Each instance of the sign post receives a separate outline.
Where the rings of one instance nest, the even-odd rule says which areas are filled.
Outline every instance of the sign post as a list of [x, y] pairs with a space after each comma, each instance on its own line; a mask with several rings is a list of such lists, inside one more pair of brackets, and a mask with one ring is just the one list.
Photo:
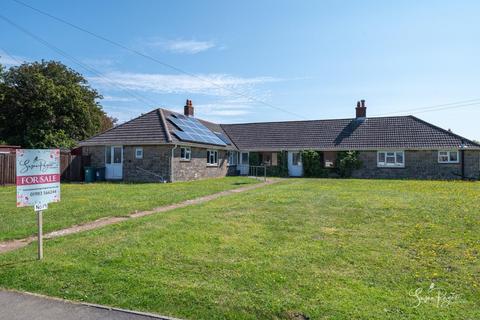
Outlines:
[[40, 261], [43, 257], [43, 211], [48, 209], [48, 202], [60, 202], [60, 151], [57, 149], [48, 150], [42, 149], [16, 149], [16, 165], [17, 207], [33, 206], [37, 214], [38, 234], [38, 258]]

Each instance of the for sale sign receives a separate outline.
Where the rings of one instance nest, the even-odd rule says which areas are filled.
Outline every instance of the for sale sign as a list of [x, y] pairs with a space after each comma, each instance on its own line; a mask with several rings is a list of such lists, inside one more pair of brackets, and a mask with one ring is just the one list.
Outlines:
[[18, 149], [16, 152], [16, 174], [17, 196], [17, 207], [34, 206], [35, 210], [44, 210], [49, 202], [56, 202], [60, 201], [60, 151], [57, 149], [48, 150], [44, 149]]

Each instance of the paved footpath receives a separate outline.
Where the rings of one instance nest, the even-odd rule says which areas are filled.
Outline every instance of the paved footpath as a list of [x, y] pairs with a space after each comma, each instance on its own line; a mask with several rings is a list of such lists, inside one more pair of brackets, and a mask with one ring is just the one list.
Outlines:
[[[156, 208], [152, 210], [137, 212], [121, 217], [109, 217], [103, 218], [90, 222], [81, 225], [77, 225], [64, 229], [51, 232], [44, 235], [43, 239], [49, 239], [85, 231], [99, 228], [108, 225], [114, 224], [131, 219], [168, 211], [206, 202], [228, 195], [255, 189], [281, 181], [278, 179], [269, 179], [265, 182], [246, 186], [235, 189], [228, 190], [181, 202]], [[30, 237], [22, 239], [0, 242], [0, 254], [3, 253], [21, 248], [35, 241], [38, 237], [34, 236], [30, 236]]]
[[22, 293], [11, 291], [0, 291], [0, 320], [160, 320], [180, 320], [174, 318], [152, 314], [131, 311], [106, 307], [102, 306], [77, 303], [72, 302], [55, 298], [51, 298], [34, 294]]

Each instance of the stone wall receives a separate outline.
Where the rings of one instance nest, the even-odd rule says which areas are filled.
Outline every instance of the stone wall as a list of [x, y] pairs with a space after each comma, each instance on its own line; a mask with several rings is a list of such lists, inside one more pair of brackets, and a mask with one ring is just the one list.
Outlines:
[[[123, 151], [123, 171], [124, 181], [139, 182], [149, 182], [170, 181], [170, 168], [171, 146], [155, 145], [154, 146], [148, 145], [140, 146], [124, 146]], [[135, 148], [143, 147], [143, 159], [136, 159], [135, 154]]]
[[180, 155], [180, 147], [177, 147], [174, 153], [174, 165], [173, 163], [174, 170], [173, 181], [186, 181], [207, 178], [214, 178], [227, 176], [229, 172], [229, 167], [227, 164], [227, 151], [223, 150], [218, 150], [218, 165], [213, 166], [207, 164], [207, 149], [191, 147], [191, 160], [181, 160]]
[[[170, 164], [171, 146], [153, 145], [139, 145], [135, 146], [123, 146], [123, 180], [130, 182], [159, 182], [162, 178], [170, 181]], [[82, 155], [90, 155], [91, 159], [91, 165], [95, 167], [105, 167], [105, 146], [95, 146], [91, 147], [82, 147]], [[143, 159], [136, 159], [135, 154], [135, 149], [142, 146], [143, 150]]]
[[90, 146], [88, 147], [82, 147], [82, 155], [86, 156], [90, 156], [90, 162], [91, 166], [96, 167], [104, 167], [105, 165], [105, 146]]
[[[353, 172], [353, 177], [358, 178], [387, 178], [402, 179], [406, 178], [415, 179], [460, 179], [461, 171], [461, 158], [459, 163], [452, 163], [446, 164], [438, 163], [438, 151], [434, 150], [427, 151], [419, 150], [411, 151], [407, 150], [405, 153], [405, 168], [391, 168], [377, 167], [377, 151], [360, 151], [359, 158], [362, 162], [362, 168]], [[467, 151], [465, 153], [465, 176], [471, 178], [479, 179], [480, 165], [480, 151]], [[461, 157], [461, 152], [458, 153]]]

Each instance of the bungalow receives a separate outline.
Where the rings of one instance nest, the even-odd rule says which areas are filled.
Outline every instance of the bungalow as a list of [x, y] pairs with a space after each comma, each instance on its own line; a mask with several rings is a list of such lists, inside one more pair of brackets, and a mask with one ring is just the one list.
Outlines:
[[106, 168], [106, 179], [122, 179], [126, 181], [180, 181], [249, 173], [250, 158], [254, 153], [264, 165], [278, 166], [281, 158], [286, 158], [289, 176], [303, 176], [301, 150], [315, 150], [322, 153], [321, 161], [324, 167], [334, 167], [338, 151], [358, 151], [362, 166], [353, 172], [353, 178], [402, 178], [441, 179], [478, 178], [480, 171], [480, 145], [472, 141], [412, 116], [376, 117], [367, 117], [364, 99], [357, 103], [355, 118], [343, 119], [273, 122], [233, 124], [218, 124], [195, 118], [191, 100], [187, 100], [183, 114], [159, 108], [81, 142], [82, 154], [89, 155], [93, 166]]

